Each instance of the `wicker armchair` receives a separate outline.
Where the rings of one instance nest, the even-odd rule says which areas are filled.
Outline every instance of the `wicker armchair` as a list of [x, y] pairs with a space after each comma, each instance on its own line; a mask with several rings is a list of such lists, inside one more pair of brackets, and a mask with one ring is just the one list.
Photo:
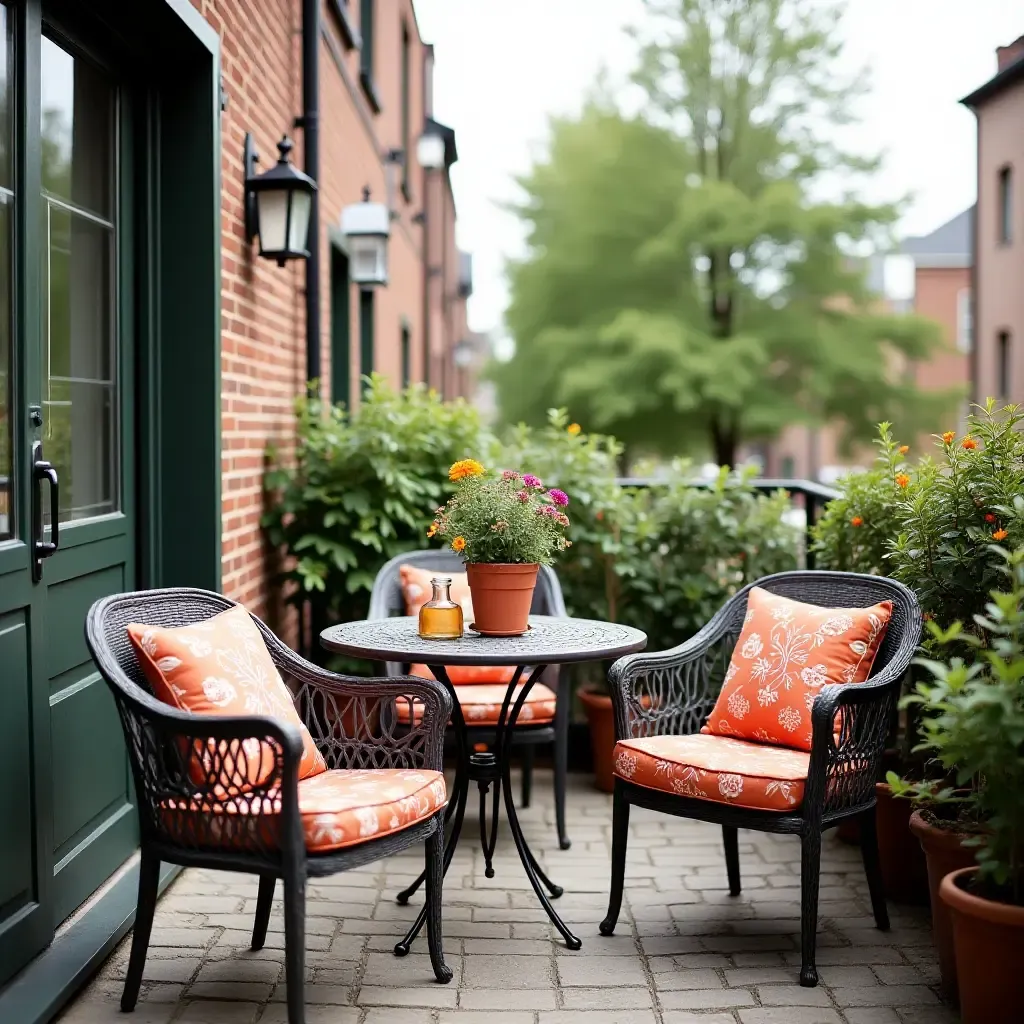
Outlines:
[[[260, 878], [252, 941], [254, 951], [264, 945], [277, 879], [283, 880], [288, 1018], [290, 1024], [304, 1024], [305, 880], [354, 868], [423, 842], [426, 850], [428, 945], [436, 979], [445, 983], [453, 977], [443, 958], [441, 930], [443, 810], [397, 832], [325, 853], [308, 853], [299, 810], [298, 777], [303, 741], [294, 725], [264, 716], [223, 717], [193, 714], [169, 706], [151, 696], [125, 629], [130, 621], [171, 628], [200, 622], [235, 606], [235, 602], [213, 593], [189, 588], [119, 594], [95, 602], [86, 619], [86, 637], [91, 654], [112, 692], [123, 727], [134, 778], [140, 826], [141, 856], [138, 905], [129, 965], [121, 1002], [122, 1010], [132, 1010], [138, 997], [155, 908], [160, 862], [254, 873]], [[329, 768], [442, 769], [444, 731], [451, 709], [450, 697], [437, 682], [416, 678], [367, 679], [341, 677], [304, 661], [284, 645], [262, 622], [254, 618], [275, 664], [294, 695], [297, 708]], [[217, 784], [230, 757], [236, 763], [255, 740], [272, 753], [273, 768], [263, 780], [230, 797]], [[424, 713], [414, 726], [396, 727], [398, 700], [421, 701]], [[195, 750], [214, 760], [197, 782]]]
[[626, 656], [613, 665], [610, 674], [618, 740], [698, 733], [713, 708], [746, 614], [748, 591], [755, 585], [782, 596], [823, 607], [866, 607], [885, 600], [893, 601], [892, 617], [868, 681], [856, 684], [823, 686], [812, 707], [813, 737], [802, 803], [791, 812], [747, 809], [731, 804], [643, 787], [615, 775], [611, 885], [608, 913], [599, 929], [609, 936], [616, 926], [623, 890], [630, 804], [722, 825], [730, 895], [741, 892], [737, 828], [799, 835], [801, 842], [801, 985], [817, 985], [815, 956], [822, 831], [852, 817], [860, 818], [861, 847], [876, 925], [886, 931], [889, 925], [877, 853], [874, 786], [879, 774], [883, 750], [903, 677], [920, 640], [922, 619], [917, 600], [907, 588], [889, 579], [845, 573], [800, 571], [776, 574], [757, 581], [738, 593], [691, 639], [671, 650]]
[[[538, 744], [554, 742], [554, 789], [557, 833], [561, 850], [572, 846], [566, 832], [565, 805], [568, 759], [568, 730], [571, 707], [570, 679], [557, 665], [549, 666], [539, 680], [557, 694], [555, 717], [551, 727], [516, 728], [511, 744], [519, 749], [522, 760], [522, 805], [527, 808], [530, 803], [534, 746]], [[452, 552], [441, 550], [421, 550], [397, 556], [384, 565], [378, 573], [371, 594], [368, 619], [376, 619], [404, 615], [405, 607], [399, 568], [404, 565], [450, 574], [464, 571], [463, 561]], [[560, 584], [554, 570], [547, 566], [541, 566], [531, 610], [535, 614], [566, 616], [566, 611]], [[493, 743], [494, 728], [470, 725], [470, 742]], [[397, 676], [408, 670], [409, 666], [389, 662], [386, 667], [387, 676]]]

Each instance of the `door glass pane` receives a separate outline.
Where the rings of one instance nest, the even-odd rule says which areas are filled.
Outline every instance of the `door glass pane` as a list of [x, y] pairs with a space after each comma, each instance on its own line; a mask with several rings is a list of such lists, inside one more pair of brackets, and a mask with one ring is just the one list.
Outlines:
[[44, 191], [91, 212], [105, 216], [111, 214], [113, 187], [114, 93], [111, 85], [98, 70], [64, 50], [44, 36], [41, 42], [41, 107], [42, 183]]
[[0, 5], [0, 541], [13, 535], [12, 477], [13, 471], [12, 459], [11, 384], [12, 379], [11, 308], [10, 298], [11, 282], [11, 214], [13, 202], [12, 157], [13, 121], [10, 108], [10, 77], [14, 64], [10, 58], [12, 42], [11, 31], [13, 21], [6, 6]]
[[42, 388], [44, 457], [55, 466], [60, 484], [60, 521], [80, 520], [116, 511], [119, 506], [118, 419], [115, 300], [115, 225], [104, 213], [112, 209], [114, 154], [114, 134], [109, 128], [114, 102], [114, 90], [88, 65], [44, 38], [42, 53], [44, 227]]

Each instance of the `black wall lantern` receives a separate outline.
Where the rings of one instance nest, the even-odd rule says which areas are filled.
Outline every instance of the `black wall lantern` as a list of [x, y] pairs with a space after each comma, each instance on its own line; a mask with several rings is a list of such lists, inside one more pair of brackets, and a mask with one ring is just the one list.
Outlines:
[[278, 144], [279, 156], [277, 164], [262, 174], [256, 175], [256, 165], [259, 159], [250, 133], [246, 133], [243, 156], [245, 172], [245, 227], [247, 240], [251, 242], [258, 234], [261, 257], [276, 260], [281, 267], [287, 260], [310, 257], [307, 246], [312, 196], [318, 186], [311, 178], [294, 167], [289, 158], [294, 143], [285, 135]]

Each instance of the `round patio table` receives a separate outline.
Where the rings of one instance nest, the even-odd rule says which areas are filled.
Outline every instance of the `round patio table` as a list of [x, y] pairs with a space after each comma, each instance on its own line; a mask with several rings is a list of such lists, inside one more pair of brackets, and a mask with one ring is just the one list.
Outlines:
[[[547, 666], [610, 659], [646, 648], [647, 634], [628, 626], [595, 620], [533, 615], [527, 633], [513, 637], [487, 637], [469, 629], [457, 640], [429, 640], [420, 638], [416, 616], [349, 622], [322, 631], [321, 646], [334, 652], [375, 661], [425, 664], [449, 693], [453, 701], [452, 722], [459, 747], [453, 797], [445, 811], [448, 827], [443, 868], [447, 871], [460, 836], [470, 782], [477, 782], [480, 792], [480, 830], [487, 877], [493, 877], [492, 859], [497, 839], [499, 800], [503, 793], [507, 819], [523, 868], [540, 902], [570, 950], [583, 945], [562, 920], [547, 897], [557, 898], [564, 891], [542, 871], [524, 836], [513, 801], [510, 781], [511, 735], [528, 694]], [[495, 730], [494, 752], [470, 752], [466, 721], [455, 690], [445, 670], [448, 665], [515, 666], [515, 673], [508, 685]], [[394, 948], [397, 955], [405, 955], [426, 918], [424, 907], [404, 939]], [[423, 875], [397, 897], [403, 904], [423, 881]], [[490, 831], [486, 822], [486, 799], [493, 785]], [[527, 679], [517, 695], [516, 691], [525, 673]]]

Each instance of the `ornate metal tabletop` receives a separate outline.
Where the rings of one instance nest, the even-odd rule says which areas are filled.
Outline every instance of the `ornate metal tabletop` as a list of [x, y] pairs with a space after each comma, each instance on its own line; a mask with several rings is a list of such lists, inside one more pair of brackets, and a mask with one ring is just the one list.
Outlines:
[[456, 640], [431, 640], [419, 638], [417, 618], [412, 616], [375, 620], [361, 620], [330, 627], [321, 633], [321, 644], [328, 650], [370, 660], [448, 665], [521, 665], [527, 663], [559, 664], [610, 659], [644, 649], [647, 643], [646, 633], [628, 626], [595, 620], [537, 615], [530, 617], [530, 631], [517, 637], [488, 637], [467, 629], [463, 637]]

